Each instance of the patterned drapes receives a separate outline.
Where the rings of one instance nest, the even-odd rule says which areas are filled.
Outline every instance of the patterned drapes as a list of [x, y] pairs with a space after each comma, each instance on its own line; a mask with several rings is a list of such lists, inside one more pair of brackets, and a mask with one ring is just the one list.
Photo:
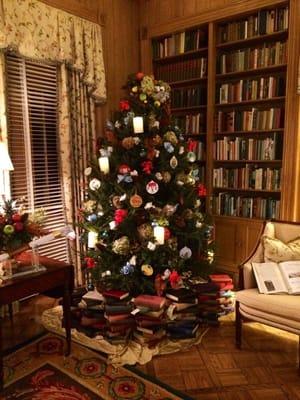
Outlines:
[[[94, 116], [95, 110], [95, 103], [103, 103], [106, 99], [105, 75], [103, 62], [101, 26], [46, 5], [36, 0], [0, 0], [0, 50], [12, 50], [25, 57], [43, 62], [51, 61], [59, 63], [59, 132], [60, 160], [65, 201], [67, 222], [76, 226], [78, 210], [84, 200], [85, 188], [84, 170], [89, 163], [90, 158], [94, 153], [93, 149], [96, 137]], [[79, 233], [71, 249], [71, 260], [75, 266], [77, 285], [82, 282], [79, 253], [80, 245], [80, 237]], [[0, 103], [5, 97], [0, 88]], [[1, 125], [5, 127], [5, 118], [1, 117]]]
[[25, 57], [43, 61], [54, 61], [65, 63], [80, 72], [80, 76], [89, 89], [89, 93], [99, 102], [104, 102], [106, 98], [105, 77], [102, 48], [101, 26], [44, 4], [36, 0], [0, 0], [0, 48], [13, 50]]
[[76, 276], [78, 285], [82, 282], [80, 256], [79, 252], [80, 248], [80, 233], [77, 226], [78, 218], [78, 210], [81, 206], [84, 200], [86, 189], [86, 180], [84, 172], [95, 152], [96, 133], [95, 128], [95, 103], [88, 93], [88, 86], [81, 79], [80, 73], [62, 66], [60, 73], [60, 90], [59, 123], [61, 150], [61, 162], [65, 199], [67, 219], [75, 224], [76, 234], [76, 240], [72, 247], [72, 261], [76, 269]]

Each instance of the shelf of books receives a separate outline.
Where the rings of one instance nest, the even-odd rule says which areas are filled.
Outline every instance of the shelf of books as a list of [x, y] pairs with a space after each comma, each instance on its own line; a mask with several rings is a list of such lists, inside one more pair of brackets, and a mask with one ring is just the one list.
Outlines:
[[[152, 39], [152, 47], [153, 69], [155, 77], [169, 83], [172, 89], [171, 96], [171, 111], [176, 124], [180, 127], [187, 140], [188, 146], [196, 155], [197, 169], [200, 182], [206, 187], [206, 152], [207, 142], [206, 138], [207, 132], [207, 69], [208, 47], [208, 25], [202, 26]], [[204, 210], [206, 205], [204, 200], [202, 206]]]
[[222, 22], [217, 25], [216, 64], [216, 88], [213, 147], [212, 196], [212, 210], [215, 215], [264, 219], [269, 218], [279, 218], [280, 211], [281, 183], [285, 105], [288, 24], [288, 6], [284, 4], [279, 6], [257, 11], [237, 19]]

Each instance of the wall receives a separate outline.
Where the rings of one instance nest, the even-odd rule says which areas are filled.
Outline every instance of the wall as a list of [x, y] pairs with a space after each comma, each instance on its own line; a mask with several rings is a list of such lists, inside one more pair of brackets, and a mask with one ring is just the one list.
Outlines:
[[107, 103], [105, 106], [97, 107], [96, 117], [98, 134], [101, 135], [106, 117], [111, 115], [118, 105], [119, 100], [123, 93], [121, 88], [126, 81], [127, 75], [139, 69], [139, 38], [138, 34], [139, 30], [138, 21], [138, 5], [136, 0], [41, 0], [47, 4], [59, 8], [102, 25], [103, 38], [104, 58], [106, 71], [107, 89]]

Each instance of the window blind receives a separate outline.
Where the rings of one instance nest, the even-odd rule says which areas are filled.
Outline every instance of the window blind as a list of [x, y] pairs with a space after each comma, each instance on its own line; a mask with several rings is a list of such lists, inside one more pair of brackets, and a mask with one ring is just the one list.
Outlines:
[[[14, 170], [11, 175], [11, 195], [13, 199], [25, 198], [25, 204], [30, 212], [43, 209], [46, 215], [45, 228], [55, 230], [65, 225], [65, 218], [58, 149], [58, 127], [57, 69], [56, 65], [33, 62], [11, 54], [6, 54], [7, 113], [8, 121], [8, 141], [10, 155], [14, 166]], [[40, 253], [61, 260], [68, 261], [68, 250], [65, 238], [60, 238], [40, 247]]]

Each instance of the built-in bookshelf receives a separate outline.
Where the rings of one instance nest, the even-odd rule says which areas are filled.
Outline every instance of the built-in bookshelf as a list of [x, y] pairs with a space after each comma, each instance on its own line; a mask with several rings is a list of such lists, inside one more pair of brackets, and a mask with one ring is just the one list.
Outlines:
[[[256, 243], [264, 219], [275, 217], [284, 220], [299, 220], [300, 211], [299, 192], [299, 145], [300, 141], [299, 116], [300, 98], [296, 93], [299, 75], [300, 25], [300, 0], [252, 0], [230, 4], [226, 1], [220, 0], [220, 8], [202, 13], [190, 13], [192, 6], [183, 4], [183, 16], [170, 21], [169, 15], [159, 19], [159, 23], [152, 25], [149, 18], [145, 24], [145, 32], [141, 47], [142, 66], [170, 83], [173, 90], [179, 89], [173, 111], [178, 124], [186, 134], [186, 139], [201, 144], [197, 150], [199, 167], [207, 189], [206, 211], [213, 214], [216, 230], [217, 265], [223, 270], [237, 272], [237, 267], [249, 254]], [[180, 104], [181, 97], [188, 96], [188, 89], [200, 87], [207, 91], [207, 102], [185, 107]], [[189, 45], [185, 46], [186, 31], [188, 39]], [[205, 91], [197, 94], [205, 98]], [[152, 44], [152, 57], [149, 51]], [[188, 28], [199, 25], [194, 29]]]
[[[208, 57], [208, 25], [202, 26], [152, 39], [152, 50], [153, 70], [156, 78], [161, 79], [169, 83], [172, 89], [171, 98], [171, 110], [174, 121], [181, 129], [186, 138], [189, 148], [195, 153], [199, 180], [206, 188], [207, 180], [206, 156], [207, 150], [207, 79]], [[202, 199], [202, 208], [205, 209], [206, 205], [205, 199]]]
[[280, 217], [281, 182], [284, 133], [288, 26], [289, 12], [287, 4], [255, 11], [247, 15], [216, 24], [216, 62], [213, 146], [212, 196], [212, 212], [216, 215], [223, 216], [266, 219]]

